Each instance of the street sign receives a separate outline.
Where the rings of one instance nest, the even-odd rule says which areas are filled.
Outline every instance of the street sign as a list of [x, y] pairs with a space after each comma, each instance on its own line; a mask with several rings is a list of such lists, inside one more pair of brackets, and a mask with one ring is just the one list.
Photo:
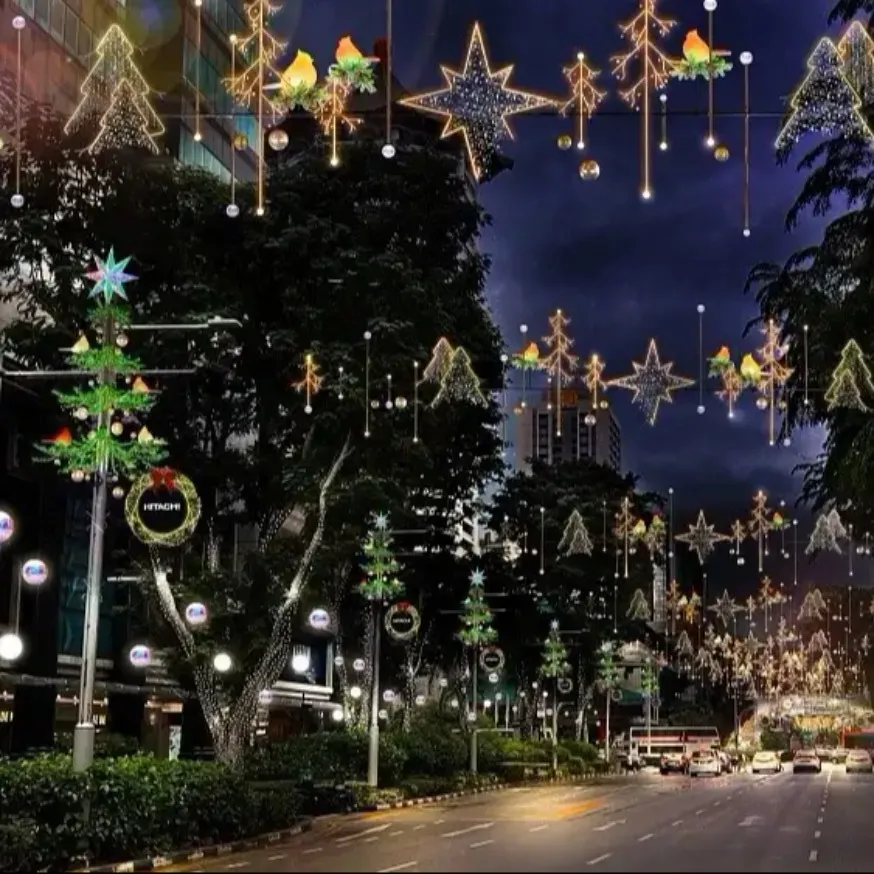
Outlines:
[[418, 610], [408, 602], [399, 602], [388, 609], [385, 618], [385, 627], [388, 634], [397, 641], [408, 641], [415, 637], [421, 625], [421, 618]]
[[480, 666], [485, 670], [492, 672], [497, 672], [501, 671], [505, 664], [505, 657], [502, 649], [496, 646], [489, 646], [482, 650], [479, 660]]
[[573, 689], [573, 683], [572, 679], [565, 677], [560, 677], [557, 681], [557, 685], [558, 691], [562, 694], [569, 694]]

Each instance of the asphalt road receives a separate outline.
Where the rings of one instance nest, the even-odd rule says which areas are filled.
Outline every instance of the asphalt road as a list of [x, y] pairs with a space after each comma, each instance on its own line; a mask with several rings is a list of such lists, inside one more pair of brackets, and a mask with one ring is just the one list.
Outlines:
[[534, 871], [563, 872], [699, 872], [869, 872], [874, 870], [874, 775], [846, 775], [841, 767], [818, 774], [759, 776], [740, 774], [717, 778], [664, 777], [644, 775], [603, 786], [522, 788], [487, 794], [445, 804], [319, 821], [312, 832], [288, 844], [175, 869], [189, 871], [328, 872], [499, 872]]

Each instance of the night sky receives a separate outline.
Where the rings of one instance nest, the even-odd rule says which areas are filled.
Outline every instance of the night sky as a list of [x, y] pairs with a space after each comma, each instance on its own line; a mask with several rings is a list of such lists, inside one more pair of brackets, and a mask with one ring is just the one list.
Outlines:
[[[636, 12], [637, 0], [553, 0], [532, 4], [477, 0], [418, 0], [394, 5], [394, 62], [397, 78], [413, 93], [443, 86], [438, 65], [461, 66], [472, 21], [481, 22], [493, 68], [514, 62], [513, 85], [558, 96], [567, 93], [562, 71], [581, 49], [602, 74], [598, 83], [612, 92], [589, 127], [586, 155], [598, 160], [602, 172], [596, 182], [581, 182], [576, 171], [581, 153], [556, 149], [556, 136], [574, 132], [574, 122], [552, 117], [515, 117], [511, 123], [517, 139], [504, 145], [516, 166], [481, 188], [481, 201], [494, 219], [482, 246], [494, 259], [488, 297], [510, 348], [521, 346], [520, 324], [526, 323], [534, 340], [547, 333], [549, 314], [559, 306], [573, 319], [570, 330], [582, 358], [596, 350], [607, 362], [607, 377], [630, 373], [632, 358], [642, 363], [650, 337], [656, 337], [663, 361], [675, 361], [675, 372], [697, 379], [699, 369], [697, 304], [705, 304], [704, 347], [708, 356], [725, 343], [736, 357], [759, 346], [758, 335], [742, 340], [743, 327], [758, 311], [743, 289], [748, 269], [760, 260], [778, 260], [818, 238], [820, 225], [810, 220], [788, 235], [783, 218], [802, 182], [792, 163], [779, 169], [772, 148], [785, 101], [804, 74], [806, 55], [824, 32], [832, 1], [721, 0], [715, 16], [715, 48], [731, 49], [736, 68], [716, 84], [716, 112], [741, 113], [743, 106], [743, 74], [737, 56], [748, 49], [756, 58], [751, 69], [752, 110], [772, 116], [752, 119], [752, 236], [742, 237], [742, 118], [717, 117], [717, 140], [730, 148], [731, 160], [719, 164], [705, 146], [707, 115], [669, 118], [669, 152], [654, 151], [654, 199], [646, 204], [639, 196], [640, 119], [619, 100], [608, 58], [625, 47], [617, 26]], [[698, 388], [681, 393], [673, 406], [662, 405], [656, 427], [649, 427], [624, 390], [612, 391], [614, 409], [622, 425], [624, 466], [642, 476], [646, 487], [675, 490], [678, 529], [692, 522], [700, 506], [715, 523], [747, 514], [753, 493], [762, 487], [773, 501], [794, 504], [800, 483], [789, 474], [796, 463], [820, 450], [822, 433], [797, 433], [790, 448], [768, 446], [766, 418], [748, 396], [731, 422], [710, 381], [707, 388], [705, 415], [697, 415]], [[274, 29], [326, 67], [338, 37], [349, 32], [364, 50], [385, 30], [385, 7], [374, 0], [293, 0], [278, 15]], [[707, 19], [700, 0], [662, 0], [660, 12], [679, 21], [665, 45], [670, 55], [679, 55], [685, 33], [694, 26], [706, 37]], [[668, 88], [669, 109], [682, 113], [707, 109], [706, 83], [673, 81]]]

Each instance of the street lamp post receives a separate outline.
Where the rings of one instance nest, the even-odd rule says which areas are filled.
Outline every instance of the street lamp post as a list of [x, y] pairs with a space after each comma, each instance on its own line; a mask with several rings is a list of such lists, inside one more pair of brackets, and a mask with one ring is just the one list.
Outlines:
[[381, 609], [378, 603], [373, 603], [373, 635], [371, 696], [368, 755], [368, 785], [372, 787], [378, 787], [379, 742], [380, 734], [379, 721], [380, 699], [379, 695], [380, 673], [381, 623]]

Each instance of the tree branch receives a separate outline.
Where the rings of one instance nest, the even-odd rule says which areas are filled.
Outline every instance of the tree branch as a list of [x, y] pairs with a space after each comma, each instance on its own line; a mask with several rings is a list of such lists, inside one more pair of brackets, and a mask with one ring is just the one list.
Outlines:
[[159, 559], [157, 550], [153, 548], [150, 551], [150, 556], [155, 584], [154, 593], [157, 597], [158, 605], [165, 620], [177, 638], [186, 658], [192, 659], [195, 651], [195, 643], [192, 633], [184, 621], [178, 609], [169, 581], [168, 576]]

